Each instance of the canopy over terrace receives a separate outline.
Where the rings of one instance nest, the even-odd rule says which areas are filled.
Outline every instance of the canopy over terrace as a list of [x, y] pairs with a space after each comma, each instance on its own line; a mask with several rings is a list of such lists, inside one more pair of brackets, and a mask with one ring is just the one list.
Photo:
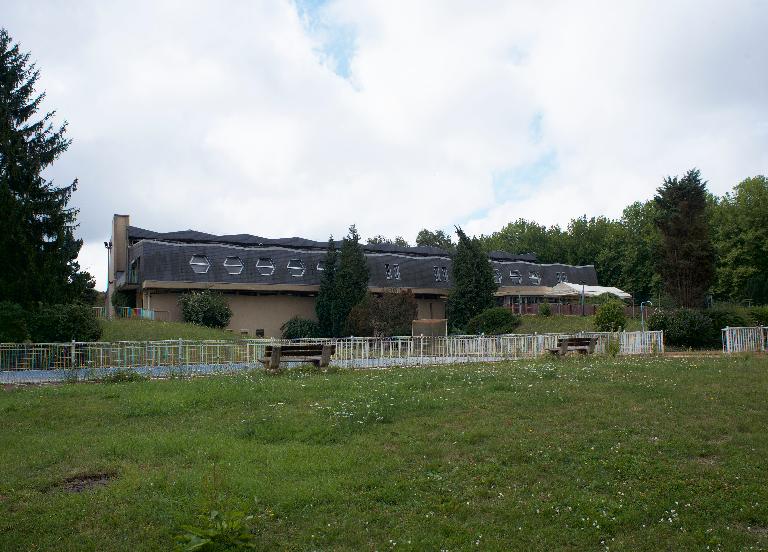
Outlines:
[[618, 288], [614, 287], [591, 285], [583, 285], [567, 282], [560, 282], [551, 289], [550, 296], [563, 297], [572, 297], [584, 295], [586, 297], [596, 297], [606, 293], [611, 294], [623, 300], [628, 300], [632, 298], [630, 294]]

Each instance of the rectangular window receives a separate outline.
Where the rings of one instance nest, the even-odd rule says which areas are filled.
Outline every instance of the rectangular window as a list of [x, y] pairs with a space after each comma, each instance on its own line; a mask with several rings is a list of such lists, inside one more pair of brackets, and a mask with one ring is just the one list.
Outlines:
[[393, 264], [392, 267], [392, 271], [394, 279], [399, 280], [400, 280], [400, 271], [399, 264]]
[[385, 264], [384, 266], [385, 270], [385, 276], [387, 280], [391, 280], [392, 278], [392, 272], [391, 268], [389, 264]]
[[539, 285], [541, 281], [540, 273], [538, 272], [532, 271], [530, 272], [529, 273], [529, 279], [531, 284], [534, 285]]
[[561, 282], [568, 282], [568, 278], [567, 273], [563, 272], [561, 275]]
[[441, 276], [440, 269], [437, 265], [433, 267], [433, 272], [434, 278], [436, 282], [440, 282], [441, 280]]
[[561, 282], [561, 274], [560, 272], [556, 272], [556, 280], [558, 283]]
[[494, 276], [494, 280], [496, 284], [501, 284], [502, 282], [502, 274], [500, 270], [498, 269], [493, 269]]
[[441, 271], [442, 279], [445, 283], [446, 282], [448, 281], [448, 268], [446, 267], [441, 267]]
[[522, 282], [523, 278], [519, 270], [510, 270], [510, 277], [512, 284], [520, 285]]

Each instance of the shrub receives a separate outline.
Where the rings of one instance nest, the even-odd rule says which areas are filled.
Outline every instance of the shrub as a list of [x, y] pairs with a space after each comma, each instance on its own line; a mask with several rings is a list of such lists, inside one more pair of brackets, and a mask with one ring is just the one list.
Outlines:
[[752, 324], [762, 326], [768, 326], [768, 306], [762, 306], [760, 307], [751, 307], [748, 311]]
[[31, 313], [29, 327], [32, 340], [39, 343], [44, 343], [72, 341], [96, 341], [101, 337], [102, 327], [94, 312], [93, 308], [87, 305], [79, 304], [70, 304], [68, 305], [46, 305]]
[[746, 309], [737, 307], [717, 307], [705, 310], [704, 313], [711, 321], [713, 328], [717, 335], [718, 344], [720, 339], [720, 330], [726, 327], [746, 327], [752, 325], [752, 321]]
[[482, 334], [494, 335], [511, 333], [521, 324], [521, 318], [509, 309], [504, 307], [495, 307], [486, 310], [469, 320], [466, 330], [468, 334]]
[[719, 331], [714, 329], [711, 319], [701, 311], [683, 308], [669, 311], [659, 310], [649, 317], [648, 322], [649, 330], [663, 330], [665, 334], [665, 343], [671, 346], [695, 348], [710, 346], [719, 338]]
[[9, 302], [0, 302], [0, 342], [13, 342], [17, 343], [25, 341], [29, 338], [27, 318], [27, 314], [21, 306], [15, 303]]
[[368, 293], [362, 301], [353, 307], [347, 320], [347, 329], [350, 334], [357, 336], [379, 336], [410, 335], [412, 322], [417, 316], [417, 301], [410, 290], [393, 292], [386, 292], [378, 297]]
[[538, 313], [540, 316], [547, 317], [551, 316], [552, 312], [552, 310], [550, 304], [545, 302], [540, 304]]
[[319, 338], [321, 333], [318, 322], [310, 319], [304, 319], [297, 317], [293, 317], [284, 323], [281, 327], [282, 339]]
[[215, 328], [225, 328], [229, 323], [232, 316], [232, 312], [224, 295], [220, 293], [209, 290], [204, 290], [206, 291], [186, 293], [179, 298], [182, 314], [184, 321], [195, 324]]
[[135, 294], [130, 294], [126, 292], [120, 291], [115, 291], [111, 297], [111, 303], [113, 307], [118, 308], [135, 308], [136, 304], [136, 299]]
[[626, 325], [626, 319], [624, 309], [624, 304], [620, 301], [614, 299], [605, 302], [599, 306], [595, 315], [595, 326], [598, 331], [611, 332], [618, 331]]

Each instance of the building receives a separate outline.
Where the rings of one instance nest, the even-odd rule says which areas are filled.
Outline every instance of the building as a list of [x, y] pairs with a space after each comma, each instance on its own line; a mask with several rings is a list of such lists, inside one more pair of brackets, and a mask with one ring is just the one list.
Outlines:
[[[244, 234], [219, 236], [192, 231], [161, 233], [130, 226], [129, 215], [114, 215], [109, 261], [108, 304], [115, 290], [135, 296], [135, 307], [165, 313], [168, 320], [181, 320], [178, 296], [191, 290], [211, 289], [223, 292], [227, 296], [233, 315], [229, 327], [236, 331], [247, 331], [249, 335], [279, 336], [281, 325], [293, 316], [315, 319], [315, 299], [319, 290], [327, 243], [300, 238], [273, 239]], [[410, 289], [418, 300], [418, 319], [443, 319], [452, 279], [451, 259], [447, 251], [432, 247], [402, 247], [388, 244], [362, 245], [370, 272], [369, 290], [374, 293], [400, 289]], [[499, 304], [510, 305], [556, 299], [553, 288], [562, 281], [596, 286], [597, 277], [593, 266], [575, 266], [537, 263], [535, 255], [492, 252], [490, 256], [498, 288]]]

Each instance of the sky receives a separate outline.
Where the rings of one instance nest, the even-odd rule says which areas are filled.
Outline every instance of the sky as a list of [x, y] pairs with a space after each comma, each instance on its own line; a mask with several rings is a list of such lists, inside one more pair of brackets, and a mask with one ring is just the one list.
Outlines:
[[698, 167], [712, 192], [721, 195], [747, 177], [768, 172], [768, 2], [763, 0], [693, 1], [405, 1], [341, 0], [251, 1], [3, 1], [0, 22], [42, 71], [38, 86], [59, 122], [67, 121], [71, 147], [45, 174], [61, 185], [80, 179], [72, 204], [80, 210], [81, 264], [105, 289], [106, 251], [113, 213], [129, 214], [133, 225], [159, 231], [190, 229], [219, 234], [247, 233], [270, 237], [340, 238], [354, 222], [363, 236], [402, 236], [413, 243], [420, 228], [451, 230], [457, 224], [472, 234], [490, 233], [519, 218], [563, 226], [578, 215], [619, 217], [626, 204], [651, 198], [664, 178]]

